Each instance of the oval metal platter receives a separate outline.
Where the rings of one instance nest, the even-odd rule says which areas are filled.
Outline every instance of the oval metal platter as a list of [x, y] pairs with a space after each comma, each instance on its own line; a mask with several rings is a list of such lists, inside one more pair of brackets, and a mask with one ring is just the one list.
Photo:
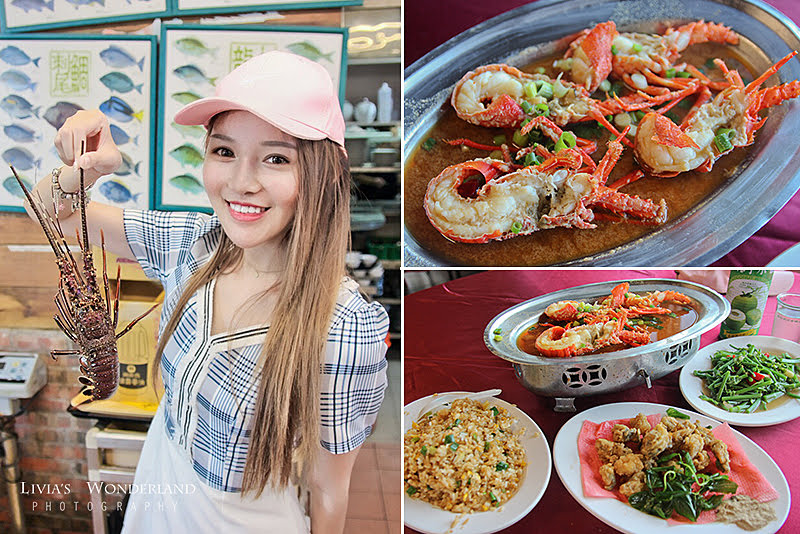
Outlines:
[[[736, 51], [760, 73], [793, 50], [800, 50], [800, 30], [792, 21], [770, 6], [757, 0], [666, 0], [654, 2], [594, 0], [539, 0], [483, 22], [441, 45], [421, 58], [405, 70], [404, 95], [404, 159], [409, 155], [446, 109], [453, 86], [463, 74], [481, 65], [502, 62], [517, 66], [527, 65], [538, 57], [564, 50], [576, 32], [602, 21], [614, 20], [621, 31], [655, 31], [663, 25], [703, 19], [726, 24], [742, 37]], [[610, 250], [568, 262], [561, 265], [625, 266], [642, 265], [654, 266], [707, 265], [729, 252], [758, 230], [800, 189], [800, 145], [795, 134], [800, 130], [800, 101], [790, 101], [769, 110], [769, 119], [758, 133], [747, 157], [732, 173], [731, 178], [699, 204], [677, 219], [640, 238]], [[404, 264], [411, 267], [443, 266], [449, 263], [420, 246], [406, 227], [404, 231]], [[800, 78], [800, 62], [795, 58], [779, 71], [780, 84]]]
[[[548, 365], [564, 360], [536, 356], [524, 352], [517, 347], [516, 340], [524, 331], [537, 321], [548, 305], [561, 300], [576, 300], [590, 302], [609, 295], [614, 287], [624, 281], [611, 281], [582, 285], [550, 293], [522, 302], [500, 313], [491, 320], [484, 331], [484, 342], [491, 352], [503, 359], [519, 364]], [[595, 355], [581, 356], [580, 363], [586, 365], [605, 362], [615, 358], [623, 358], [660, 350], [700, 335], [721, 323], [730, 312], [730, 304], [722, 295], [702, 285], [691, 282], [672, 279], [643, 279], [629, 281], [631, 293], [643, 293], [654, 291], [673, 290], [685, 294], [695, 301], [698, 320], [688, 328], [669, 337], [643, 346]], [[494, 333], [498, 328], [501, 333], [500, 339], [496, 341]]]

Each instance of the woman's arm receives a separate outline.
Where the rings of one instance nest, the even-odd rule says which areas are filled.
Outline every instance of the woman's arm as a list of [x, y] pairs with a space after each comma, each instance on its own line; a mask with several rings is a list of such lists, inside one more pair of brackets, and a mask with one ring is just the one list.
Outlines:
[[[118, 168], [121, 162], [121, 156], [111, 137], [108, 120], [99, 110], [78, 112], [67, 120], [57, 134], [54, 143], [60, 157], [67, 165], [60, 167], [58, 182], [61, 189], [66, 193], [78, 192], [80, 185], [80, 177], [79, 168], [83, 168], [85, 187], [89, 188], [102, 176], [110, 173]], [[107, 250], [119, 256], [133, 259], [133, 254], [126, 239], [123, 222], [123, 210], [117, 207], [93, 202], [86, 207], [87, 226], [90, 242], [99, 245], [102, 230]], [[80, 224], [80, 215], [78, 211], [72, 212], [70, 202], [61, 202], [59, 206], [54, 206], [53, 197], [52, 174], [37, 183], [32, 193], [34, 200], [42, 200], [38, 204], [52, 217], [57, 218], [65, 237], [73, 237]], [[35, 215], [26, 201], [25, 207], [30, 217], [36, 220]], [[81, 143], [85, 140], [86, 146], [84, 155], [80, 157]]]
[[349, 488], [352, 469], [360, 447], [343, 454], [333, 454], [320, 447], [318, 456], [310, 474], [310, 485], [311, 493], [310, 504], [311, 530], [312, 534], [341, 534], [344, 529], [345, 519], [348, 503]]

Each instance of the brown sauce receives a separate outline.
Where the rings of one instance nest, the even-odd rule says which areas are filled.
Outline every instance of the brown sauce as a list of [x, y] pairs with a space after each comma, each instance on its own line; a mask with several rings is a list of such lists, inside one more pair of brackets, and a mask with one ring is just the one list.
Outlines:
[[[650, 335], [651, 343], [671, 336], [689, 328], [697, 321], [698, 315], [694, 308], [672, 303], [665, 303], [661, 305], [675, 313], [675, 317], [664, 315], [658, 317], [660, 328], [649, 326], [644, 327]], [[517, 345], [519, 349], [528, 354], [544, 357], [536, 348], [535, 342], [539, 335], [550, 327], [535, 322], [517, 338]], [[624, 349], [629, 347], [625, 345], [612, 345], [586, 354], [595, 354], [606, 353]], [[561, 324], [555, 321], [550, 321], [549, 324]]]
[[[509, 140], [511, 131], [475, 126], [458, 118], [448, 100], [445, 114], [422, 139], [434, 138], [437, 142], [430, 151], [416, 147], [407, 161], [404, 171], [404, 218], [407, 229], [422, 248], [452, 264], [461, 265], [501, 266], [548, 265], [578, 259], [615, 248], [654, 231], [660, 227], [629, 220], [603, 220], [598, 209], [597, 228], [590, 230], [555, 228], [511, 239], [480, 244], [455, 243], [445, 238], [431, 225], [424, 211], [423, 202], [428, 183], [447, 166], [472, 159], [489, 157], [486, 151], [447, 145], [441, 139], [468, 138], [477, 142], [491, 145], [494, 136], [504, 132]], [[687, 172], [672, 178], [645, 177], [621, 189], [625, 193], [657, 201], [666, 199], [669, 221], [676, 219], [700, 203], [733, 175], [748, 153], [747, 147], [736, 149], [718, 160], [709, 173]], [[707, 59], [717, 57], [723, 59], [729, 67], [738, 69], [746, 83], [754, 77], [751, 69], [744, 66], [736, 56], [734, 47], [708, 43], [689, 47], [682, 56], [682, 60], [701, 67]], [[632, 149], [627, 147], [608, 179], [610, 184], [636, 168]], [[558, 74], [551, 66], [554, 58], [549, 57], [521, 69], [530, 73], [537, 67], [544, 67], [552, 78]], [[597, 138], [598, 150], [591, 156], [597, 161], [604, 155], [608, 136]], [[720, 70], [706, 71], [712, 79], [721, 79]]]

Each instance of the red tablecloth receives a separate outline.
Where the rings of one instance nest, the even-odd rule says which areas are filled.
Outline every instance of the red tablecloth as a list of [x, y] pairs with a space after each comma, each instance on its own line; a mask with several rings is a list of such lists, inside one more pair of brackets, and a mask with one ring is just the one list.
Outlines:
[[[405, 64], [409, 65], [434, 48], [469, 28], [483, 21], [529, 2], [525, 0], [502, 0], [471, 2], [460, 0], [438, 0], [434, 2], [423, 0], [404, 0], [404, 30]], [[798, 193], [762, 228], [739, 246], [712, 265], [717, 266], [763, 266], [784, 251], [800, 241], [800, 231], [796, 222], [800, 219], [800, 193]], [[768, 0], [766, 1], [800, 25], [800, 3], [796, 0]]]
[[[516, 405], [532, 417], [541, 428], [551, 446], [560, 427], [575, 414], [553, 412], [554, 399], [534, 395], [517, 381], [511, 364], [495, 356], [485, 346], [482, 338], [485, 325], [502, 310], [535, 296], [585, 283], [655, 277], [675, 278], [675, 272], [667, 270], [631, 271], [601, 270], [559, 271], [539, 270], [517, 271], [496, 270], [472, 275], [409, 295], [404, 299], [404, 362], [405, 404], [434, 393], [459, 390], [480, 391], [497, 387], [503, 390], [501, 398]], [[554, 470], [549, 485], [541, 501], [527, 517], [504, 531], [509, 533], [556, 532], [560, 531], [610, 533], [615, 531], [584, 510], [567, 492]], [[790, 514], [780, 533], [800, 533], [800, 465], [797, 461], [797, 440], [800, 435], [800, 419], [788, 423], [760, 428], [736, 427], [766, 451], [784, 472], [794, 497]], [[660, 403], [691, 410], [678, 389], [679, 370], [653, 382], [651, 390], [643, 386], [620, 392], [575, 399], [578, 411], [605, 404], [626, 401]], [[776, 306], [776, 297], [769, 297], [760, 332], [769, 335]], [[717, 341], [718, 327], [701, 336], [701, 347]], [[800, 276], [796, 275], [792, 291], [800, 291]], [[406, 527], [406, 533], [416, 532]]]

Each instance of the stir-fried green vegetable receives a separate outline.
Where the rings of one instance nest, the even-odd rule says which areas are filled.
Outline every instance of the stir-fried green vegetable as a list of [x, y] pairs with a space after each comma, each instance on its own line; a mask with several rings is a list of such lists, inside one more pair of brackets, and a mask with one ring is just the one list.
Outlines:
[[710, 395], [701, 395], [700, 398], [731, 412], [750, 413], [785, 395], [795, 398], [800, 398], [800, 394], [793, 391], [800, 388], [800, 358], [793, 358], [785, 353], [779, 356], [770, 356], [752, 345], [742, 348], [731, 347], [730, 351], [718, 351], [711, 357], [712, 369], [705, 371], [697, 370], [692, 373], [702, 379]]
[[697, 472], [688, 453], [668, 453], [659, 458], [659, 466], [645, 469], [646, 481], [646, 489], [630, 496], [629, 503], [636, 509], [665, 519], [671, 517], [674, 512], [693, 521], [697, 520], [700, 512], [717, 508], [723, 500], [723, 494], [736, 492], [738, 485], [726, 476], [719, 473], [707, 474]]

